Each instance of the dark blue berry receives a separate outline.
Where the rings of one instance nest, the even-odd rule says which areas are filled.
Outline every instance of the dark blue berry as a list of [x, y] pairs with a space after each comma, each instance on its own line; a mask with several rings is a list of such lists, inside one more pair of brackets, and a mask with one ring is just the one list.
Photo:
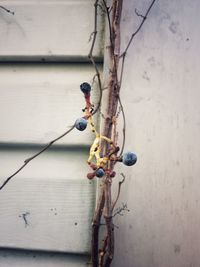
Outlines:
[[75, 125], [76, 129], [79, 129], [77, 130], [82, 131], [86, 129], [87, 125], [87, 120], [84, 118], [80, 118], [76, 120]]
[[135, 154], [131, 152], [126, 152], [128, 153], [124, 153], [122, 157], [122, 163], [123, 161], [124, 165], [129, 166], [131, 166], [135, 164], [137, 160], [137, 158], [136, 154]]
[[89, 83], [85, 82], [81, 84], [80, 87], [81, 91], [85, 94], [89, 94], [91, 90], [91, 87]]
[[96, 176], [99, 178], [103, 177], [105, 175], [105, 171], [101, 168], [100, 168], [96, 170]]

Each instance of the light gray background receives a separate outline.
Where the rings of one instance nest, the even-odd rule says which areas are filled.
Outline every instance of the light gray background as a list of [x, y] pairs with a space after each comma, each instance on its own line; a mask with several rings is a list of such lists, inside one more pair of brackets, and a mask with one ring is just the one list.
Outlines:
[[[184, 0], [180, 1], [176, 0], [172, 1], [157, 1], [141, 31], [134, 40], [128, 52], [121, 94], [127, 116], [127, 131], [126, 150], [134, 150], [138, 156], [138, 162], [134, 167], [125, 169], [126, 181], [123, 187], [119, 203], [124, 202], [128, 204], [130, 212], [121, 217], [116, 218], [116, 225], [120, 227], [116, 232], [116, 249], [113, 267], [200, 267], [200, 215], [199, 211], [200, 205], [200, 166], [199, 162], [200, 154], [200, 143], [199, 139], [200, 125], [200, 107], [199, 103], [200, 91], [200, 79], [199, 32], [200, 2], [196, 0], [192, 1]], [[134, 13], [135, 8], [142, 13], [146, 10], [150, 1], [132, 1], [124, 0], [124, 9], [122, 23], [122, 35], [123, 45], [127, 43], [132, 32], [136, 29], [140, 19]]]

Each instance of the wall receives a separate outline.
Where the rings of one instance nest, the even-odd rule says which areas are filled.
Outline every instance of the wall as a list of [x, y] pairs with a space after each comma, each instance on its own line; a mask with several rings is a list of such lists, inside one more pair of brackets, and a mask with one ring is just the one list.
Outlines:
[[[200, 143], [199, 139], [200, 125], [200, 107], [199, 103], [200, 93], [199, 87], [200, 83], [199, 30], [200, 2], [196, 0], [190, 1], [184, 0], [180, 1], [176, 0], [172, 1], [161, 0], [156, 2], [148, 19], [130, 47], [127, 57], [123, 82], [123, 86], [121, 94], [127, 116], [127, 129], [126, 150], [134, 150], [138, 156], [138, 163], [132, 168], [122, 168], [127, 180], [123, 186], [119, 204], [123, 202], [128, 204], [130, 212], [116, 218], [115, 223], [120, 228], [116, 230], [116, 247], [115, 258], [112, 267], [200, 267], [200, 233], [199, 229], [200, 221], [200, 182], [199, 178], [200, 170], [199, 160], [200, 156]], [[139, 0], [132, 1], [124, 0], [124, 9], [122, 23], [122, 32], [123, 48], [128, 41], [131, 34], [136, 28], [141, 19], [134, 12], [135, 8], [143, 14], [151, 1]]]

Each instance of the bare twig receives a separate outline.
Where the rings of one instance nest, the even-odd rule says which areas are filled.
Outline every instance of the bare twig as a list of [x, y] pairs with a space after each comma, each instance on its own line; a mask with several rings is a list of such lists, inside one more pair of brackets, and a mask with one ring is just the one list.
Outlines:
[[[132, 34], [130, 39], [124, 51], [120, 56], [120, 58], [122, 58], [120, 74], [119, 83], [120, 88], [122, 84], [122, 82], [124, 70], [125, 59], [127, 54], [127, 52], [134, 38], [138, 33], [141, 29], [144, 23], [147, 18], [148, 15], [156, 0], [153, 0], [147, 10], [145, 14], [145, 15], [140, 14], [135, 8], [135, 12], [137, 16], [142, 17], [142, 20], [140, 24], [134, 33]], [[120, 155], [122, 155], [124, 148], [125, 144], [126, 130], [126, 122], [125, 115], [121, 99], [119, 94], [119, 103], [121, 107], [122, 111], [123, 121], [123, 138]]]
[[137, 13], [136, 9], [135, 11], [138, 16], [142, 17], [142, 20], [140, 24], [136, 30], [131, 36], [126, 47], [124, 51], [120, 56], [121, 59], [122, 57], [121, 70], [120, 76], [120, 80], [119, 82], [121, 87], [123, 75], [124, 69], [125, 58], [128, 50], [135, 36], [138, 34], [147, 18], [148, 15], [154, 4], [156, 0], [153, 0], [149, 6], [145, 14], [146, 15], [142, 15], [138, 13]]
[[8, 13], [12, 14], [12, 15], [16, 14], [14, 12], [8, 9], [3, 6], [0, 6], [0, 9], [2, 9]]
[[105, 0], [102, 0], [104, 6], [106, 11], [107, 21], [108, 19], [109, 34], [111, 48], [113, 49], [113, 38], [112, 33], [113, 35], [112, 30], [111, 23], [110, 14], [109, 7], [107, 5]]
[[[146, 15], [141, 15], [137, 13], [136, 14], [141, 17], [142, 17], [142, 20], [140, 24], [134, 33], [132, 34], [130, 39], [124, 51], [121, 56], [124, 57], [122, 56], [126, 55], [127, 52], [134, 38], [138, 33], [141, 29], [144, 23], [147, 18], [148, 15], [154, 4], [156, 0], [153, 0], [149, 6], [145, 14]], [[135, 12], [137, 12], [136, 10]]]
[[95, 32], [92, 32], [89, 37], [88, 41], [89, 43], [92, 39], [92, 35], [93, 36]]
[[130, 211], [127, 207], [127, 204], [123, 204], [122, 202], [122, 206], [117, 209], [116, 210], [113, 214], [112, 216], [113, 218], [118, 215], [123, 216], [122, 212], [125, 211], [129, 212]]
[[100, 72], [93, 56], [93, 53], [96, 41], [97, 31], [97, 13], [99, 4], [99, 0], [96, 0], [94, 6], [95, 10], [94, 15], [94, 30], [90, 36], [90, 39], [92, 36], [92, 42], [91, 47], [89, 52], [88, 57], [92, 64], [95, 70], [97, 79], [98, 81], [99, 90], [100, 92], [99, 101], [96, 108], [95, 109], [92, 114], [94, 115], [99, 109], [101, 104], [102, 96], [102, 85], [101, 81]]
[[120, 108], [122, 113], [123, 121], [123, 126], [122, 130], [123, 138], [121, 147], [120, 156], [122, 155], [124, 150], [126, 138], [126, 119], [124, 110], [120, 95], [120, 92], [118, 96]]
[[123, 178], [119, 183], [118, 186], [118, 191], [116, 199], [113, 204], [112, 208], [112, 212], [113, 211], [119, 198], [121, 190], [121, 187], [125, 180], [125, 176], [122, 172], [121, 175]]
[[25, 160], [24, 159], [24, 163], [20, 168], [7, 178], [6, 179], [0, 187], [0, 190], [2, 190], [9, 181], [20, 172], [21, 172], [28, 163], [37, 157], [49, 148], [56, 142], [65, 136], [69, 133], [74, 129], [75, 125], [72, 126], [72, 127], [61, 135], [50, 142], [41, 150], [29, 158]]
[[145, 20], [147, 17], [144, 16], [138, 12], [136, 8], [135, 9], [135, 14], [140, 17], [141, 17]]

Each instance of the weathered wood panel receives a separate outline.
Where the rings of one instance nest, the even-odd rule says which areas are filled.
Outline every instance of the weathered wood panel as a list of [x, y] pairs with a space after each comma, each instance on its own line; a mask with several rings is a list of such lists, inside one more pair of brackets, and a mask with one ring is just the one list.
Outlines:
[[[20, 174], [12, 179], [19, 179], [16, 177], [25, 178], [37, 178], [54, 179], [52, 180], [61, 179], [70, 179], [72, 178], [78, 180], [85, 178], [87, 172], [89, 168], [86, 162], [87, 160], [89, 149], [88, 147], [52, 147], [53, 149], [48, 150], [36, 158], [27, 165]], [[3, 181], [5, 177], [9, 176], [12, 173], [23, 164], [24, 160], [30, 157], [34, 154], [41, 150], [41, 146], [33, 147], [26, 145], [24, 147], [18, 146], [15, 147], [11, 146], [4, 146], [0, 145], [0, 181]]]
[[[9, 1], [0, 1], [0, 5], [4, 6], [10, 10], [15, 12], [14, 16], [0, 9], [0, 34], [1, 38], [0, 47], [0, 60], [39, 60], [59, 60], [63, 61], [70, 60], [86, 60], [88, 55], [91, 43], [89, 41], [90, 36], [93, 31], [94, 9], [94, 0], [86, 0], [82, 1], [76, 0], [72, 1], [66, 0], [53, 1], [49, 0], [33, 0], [29, 1], [23, 0]], [[102, 30], [102, 16], [99, 16], [99, 24], [97, 44], [95, 47], [94, 55], [101, 56]]]
[[88, 262], [89, 264], [89, 257], [87, 256], [73, 255], [56, 253], [52, 252], [50, 253], [36, 252], [26, 251], [14, 250], [2, 249], [0, 252], [0, 267], [28, 267], [26, 266], [33, 267], [67, 267], [89, 267]]
[[58, 179], [55, 181], [48, 179], [29, 179], [27, 176], [27, 179], [18, 179], [14, 181], [9, 185], [9, 189], [2, 191], [0, 197], [0, 207], [1, 219], [0, 223], [1, 233], [0, 247], [6, 247], [41, 250], [80, 253], [89, 253], [90, 249], [90, 238], [89, 234], [90, 230], [91, 213], [95, 198], [94, 187], [86, 180], [79, 181]]
[[[37, 159], [28, 166], [3, 189], [0, 194], [0, 212], [1, 216], [0, 225], [0, 247], [18, 248], [40, 250], [81, 253], [89, 253], [90, 249], [90, 229], [92, 213], [95, 201], [95, 184], [87, 180], [85, 176], [87, 172], [86, 155], [77, 151], [56, 151], [49, 151], [44, 155]], [[0, 156], [1, 174], [1, 182], [5, 179], [6, 171], [13, 172], [12, 165], [15, 169], [26, 155], [28, 153], [1, 150]], [[28, 150], [29, 155], [34, 152]]]
[[90, 247], [90, 239], [89, 235], [90, 231], [91, 214], [95, 198], [94, 186], [86, 180], [73, 180], [56, 179], [56, 181], [48, 179], [27, 179], [18, 179], [13, 181], [0, 195], [0, 207], [1, 219], [0, 223], [1, 233], [0, 247], [5, 247], [55, 251], [69, 252], [78, 253], [89, 253]]
[[[67, 130], [69, 126], [73, 125], [76, 119], [83, 116], [82, 108], [85, 106], [84, 96], [80, 90], [80, 84], [85, 81], [91, 82], [95, 73], [92, 67], [86, 64], [62, 64], [58, 65], [52, 64], [44, 65], [36, 64], [12, 65], [0, 65], [0, 107], [1, 105], [0, 122], [1, 127], [0, 136], [0, 142], [15, 143], [33, 143], [44, 144], [55, 138]], [[86, 131], [82, 132], [75, 130], [68, 136], [57, 142], [64, 144], [89, 144], [92, 137], [91, 133], [88, 128]], [[93, 90], [92, 94], [93, 96], [94, 104], [98, 102], [97, 90]]]

